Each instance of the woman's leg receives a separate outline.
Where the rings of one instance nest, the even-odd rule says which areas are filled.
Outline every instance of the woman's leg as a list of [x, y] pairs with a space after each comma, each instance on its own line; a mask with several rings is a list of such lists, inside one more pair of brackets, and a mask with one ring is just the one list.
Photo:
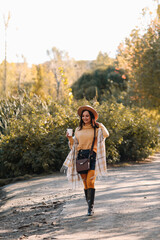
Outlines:
[[87, 193], [88, 209], [88, 214], [86, 215], [91, 216], [92, 216], [94, 212], [93, 210], [94, 202], [95, 194], [95, 190], [94, 185], [96, 177], [95, 174], [95, 170], [89, 170], [87, 176]]
[[87, 187], [87, 174], [80, 174], [84, 185], [84, 188], [86, 191]]
[[87, 202], [88, 205], [87, 196], [87, 174], [80, 174], [84, 185], [84, 190], [85, 198]]
[[92, 188], [94, 188], [94, 186], [96, 178], [95, 174], [95, 170], [89, 170], [86, 177], [86, 181], [87, 189]]
[[89, 188], [94, 188], [94, 185], [96, 177], [95, 174], [95, 170], [89, 170], [88, 173], [84, 174], [80, 174], [84, 185], [84, 188], [85, 190]]

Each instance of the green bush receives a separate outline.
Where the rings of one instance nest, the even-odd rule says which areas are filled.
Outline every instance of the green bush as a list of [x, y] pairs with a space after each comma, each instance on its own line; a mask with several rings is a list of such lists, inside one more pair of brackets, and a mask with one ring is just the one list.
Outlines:
[[142, 160], [149, 156], [152, 152], [158, 145], [158, 131], [155, 123], [152, 119], [148, 117], [149, 114], [147, 110], [144, 109], [124, 107], [122, 104], [114, 103], [109, 103], [111, 104], [105, 102], [98, 108], [100, 116], [100, 121], [104, 123], [104, 125], [108, 127], [110, 133], [110, 137], [106, 140], [106, 144], [107, 158], [109, 162], [113, 162], [134, 161]]
[[110, 133], [110, 137], [106, 141], [106, 146], [107, 158], [109, 162], [126, 161], [132, 160], [134, 161], [144, 159], [155, 149], [158, 144], [158, 133], [155, 125], [151, 118], [149, 118], [149, 113], [145, 110], [136, 108], [132, 109], [125, 107], [121, 104], [116, 103], [104, 102], [100, 105], [97, 101], [89, 102], [85, 100], [75, 101], [71, 104], [58, 103], [50, 99], [44, 100], [36, 96], [30, 96], [24, 93], [16, 98], [11, 97], [7, 100], [0, 102], [0, 120], [1, 124], [0, 149], [0, 178], [7, 178], [21, 176], [27, 174], [34, 174], [47, 173], [59, 170], [63, 162], [69, 151], [68, 142], [65, 135], [67, 127], [71, 127], [74, 129], [78, 126], [79, 120], [77, 113], [78, 106], [86, 104], [90, 104], [94, 106], [99, 113], [99, 121], [103, 123], [108, 129]]

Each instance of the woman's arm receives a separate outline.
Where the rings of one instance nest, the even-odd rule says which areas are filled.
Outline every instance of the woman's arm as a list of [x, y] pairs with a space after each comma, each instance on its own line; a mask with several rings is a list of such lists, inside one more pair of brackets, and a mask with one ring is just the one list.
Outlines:
[[99, 124], [99, 128], [101, 128], [103, 133], [103, 137], [105, 138], [109, 137], [109, 133], [105, 126], [101, 123], [97, 123]]
[[72, 149], [74, 141], [73, 137], [68, 137], [69, 142], [69, 146], [71, 150]]
[[76, 135], [76, 132], [78, 128], [76, 128], [75, 131], [74, 137], [70, 136], [69, 137], [67, 133], [66, 136], [67, 137], [69, 141], [69, 146], [71, 150], [72, 148], [74, 143], [74, 139]]

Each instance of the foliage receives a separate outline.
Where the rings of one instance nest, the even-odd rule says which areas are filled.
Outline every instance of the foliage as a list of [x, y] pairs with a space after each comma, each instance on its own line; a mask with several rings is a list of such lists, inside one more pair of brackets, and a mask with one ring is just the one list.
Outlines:
[[[42, 97], [49, 96], [53, 98], [53, 99], [57, 99], [59, 94], [59, 100], [64, 97], [65, 92], [63, 84], [63, 78], [61, 72], [62, 68], [68, 83], [69, 88], [83, 73], [92, 71], [98, 68], [105, 69], [109, 64], [113, 63], [113, 59], [110, 59], [106, 53], [99, 53], [96, 60], [91, 61], [87, 61], [81, 60], [77, 61], [70, 58], [66, 52], [60, 50], [54, 47], [50, 51], [46, 51], [50, 60], [41, 64], [29, 66], [28, 65], [24, 56], [17, 55], [17, 63], [12, 63], [6, 62], [7, 71], [6, 82], [6, 94], [7, 96], [19, 94], [18, 93], [21, 89], [25, 89], [26, 91], [35, 93], [37, 95], [44, 96]], [[1, 100], [3, 97], [3, 83], [5, 63], [4, 64], [4, 60], [0, 65], [0, 92]]]
[[157, 145], [158, 143], [158, 132], [155, 126], [154, 120], [150, 119], [148, 115], [148, 111], [144, 109], [124, 107], [122, 104], [105, 102], [99, 106], [98, 111], [100, 115], [99, 121], [104, 123], [104, 125], [108, 127], [110, 134], [109, 138], [106, 142], [107, 158], [109, 162], [126, 161], [135, 161], [139, 160], [144, 159], [148, 156]]
[[127, 90], [127, 86], [128, 78], [123, 69], [119, 69], [114, 67], [115, 66], [111, 66], [105, 69], [98, 69], [96, 70], [91, 73], [86, 73], [81, 76], [72, 86], [73, 94], [76, 99], [81, 99], [85, 97], [86, 99], [90, 100], [96, 97], [99, 101], [105, 98], [109, 99], [111, 97], [116, 97], [118, 101], [120, 94], [122, 92]]
[[74, 123], [67, 113], [67, 107], [63, 108], [49, 100], [46, 102], [35, 95], [31, 97], [25, 94], [20, 96], [18, 99], [12, 98], [7, 101], [2, 102], [1, 113], [1, 128], [3, 135], [1, 133], [1, 138], [0, 142], [1, 148], [0, 147], [1, 176], [6, 177], [21, 175], [28, 173], [39, 173], [51, 170], [57, 170], [61, 167], [63, 157], [62, 154], [67, 154], [68, 147], [65, 135], [65, 131], [71, 120], [74, 125]]
[[129, 101], [137, 105], [146, 107], [155, 108], [159, 107], [160, 103], [160, 53], [160, 21], [156, 19], [151, 21], [146, 30], [142, 32], [140, 28], [137, 28], [131, 31], [130, 37], [126, 38], [125, 42], [120, 44], [118, 51], [117, 60], [118, 66], [126, 69], [129, 75], [130, 80], [129, 93]]
[[58, 171], [69, 151], [68, 142], [65, 135], [67, 127], [70, 127], [74, 129], [77, 127], [79, 120], [77, 114], [77, 109], [79, 105], [90, 104], [98, 110], [99, 114], [99, 121], [103, 123], [108, 129], [110, 133], [110, 137], [106, 141], [107, 158], [110, 162], [134, 160], [134, 161], [143, 159], [149, 155], [156, 147], [158, 143], [158, 134], [154, 123], [152, 119], [148, 117], [148, 112], [143, 109], [134, 108], [134, 109], [127, 108], [122, 105], [115, 102], [104, 102], [100, 104], [96, 101], [89, 102], [86, 100], [67, 102], [66, 101], [56, 102], [50, 98], [45, 100], [35, 95], [29, 95], [24, 92], [22, 92], [17, 98], [11, 97], [0, 102], [0, 129], [1, 133], [0, 140], [0, 178], [6, 178], [20, 176], [25, 174], [44, 173], [44, 172], [48, 173], [52, 171]]
[[36, 77], [35, 84], [33, 86], [33, 90], [32, 90], [36, 95], [41, 96], [43, 97], [44, 95], [44, 89], [43, 91], [44, 87], [44, 67], [41, 65], [37, 65], [36, 68], [37, 75]]
[[98, 69], [105, 69], [110, 66], [113, 65], [114, 65], [114, 59], [110, 58], [108, 54], [104, 52], [103, 54], [101, 51], [98, 53], [97, 59], [96, 57], [96, 60], [92, 61], [92, 65], [91, 63], [92, 68], [91, 69], [92, 71]]

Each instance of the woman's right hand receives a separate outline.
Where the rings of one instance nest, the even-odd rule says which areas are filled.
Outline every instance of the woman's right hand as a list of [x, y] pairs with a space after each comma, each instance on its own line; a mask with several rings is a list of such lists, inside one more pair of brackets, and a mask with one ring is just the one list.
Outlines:
[[68, 139], [68, 140], [72, 139], [72, 136], [69, 136], [68, 132], [66, 132], [66, 136]]
[[69, 148], [72, 149], [74, 142], [74, 137], [68, 135], [70, 134], [67, 132], [66, 133], [66, 137], [68, 138], [69, 144]]

